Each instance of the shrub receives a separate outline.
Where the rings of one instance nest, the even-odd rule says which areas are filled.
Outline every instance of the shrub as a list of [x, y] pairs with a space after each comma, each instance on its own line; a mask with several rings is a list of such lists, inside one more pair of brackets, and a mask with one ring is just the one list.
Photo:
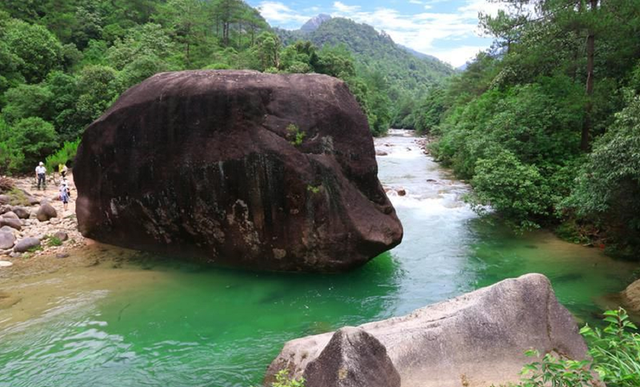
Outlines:
[[8, 142], [12, 145], [21, 150], [24, 158], [20, 164], [15, 168], [21, 171], [27, 171], [36, 166], [38, 162], [44, 158], [44, 156], [52, 152], [58, 146], [56, 132], [52, 124], [36, 117], [30, 117], [19, 121], [14, 127], [13, 137]]
[[50, 236], [48, 239], [48, 246], [61, 246], [63, 243], [63, 241], [57, 237], [54, 236]]
[[477, 212], [484, 212], [484, 206], [489, 205], [505, 217], [507, 222], [517, 229], [527, 229], [536, 228], [540, 225], [532, 220], [544, 216], [549, 215], [550, 197], [546, 183], [536, 166], [523, 164], [509, 151], [504, 150], [489, 158], [478, 160], [475, 169], [476, 173], [471, 183], [475, 191], [467, 198]]
[[298, 127], [294, 124], [291, 124], [286, 127], [287, 133], [287, 137], [290, 143], [296, 147], [301, 145], [306, 135], [306, 133], [305, 132], [301, 132]]
[[276, 382], [272, 383], [272, 387], [304, 387], [305, 380], [302, 377], [298, 379], [292, 378], [289, 375], [289, 371], [286, 369], [284, 369], [279, 371], [276, 375]]
[[[596, 371], [602, 381], [609, 387], [635, 387], [640, 386], [640, 335], [636, 332], [637, 328], [629, 319], [628, 314], [621, 308], [617, 311], [606, 311], [604, 321], [609, 324], [602, 330], [586, 326], [579, 331], [588, 341], [590, 345], [589, 353], [591, 360], [577, 361], [561, 358], [557, 358], [549, 353], [540, 361], [526, 365], [523, 369], [522, 374], [527, 376], [519, 386], [526, 387], [541, 387], [550, 385], [556, 387], [563, 387], [600, 386], [594, 379], [592, 371]], [[525, 352], [529, 356], [540, 356], [535, 350]]]
[[73, 162], [77, 153], [77, 150], [80, 143], [80, 139], [70, 142], [65, 142], [62, 148], [60, 148], [57, 152], [45, 158], [45, 163], [48, 171], [52, 171], [57, 170], [58, 164], [66, 164], [69, 162]]

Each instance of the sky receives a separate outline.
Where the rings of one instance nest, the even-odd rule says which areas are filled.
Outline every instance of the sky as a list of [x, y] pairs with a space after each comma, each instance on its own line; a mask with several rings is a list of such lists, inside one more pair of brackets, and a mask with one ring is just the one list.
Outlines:
[[478, 26], [478, 12], [495, 14], [502, 5], [490, 0], [343, 0], [339, 1], [329, 0], [248, 0], [250, 5], [259, 9], [262, 15], [272, 26], [287, 29], [297, 29], [309, 19], [321, 12], [336, 17], [346, 17], [360, 23], [365, 23], [389, 34], [395, 42], [423, 53], [433, 55], [457, 68], [474, 57], [476, 53], [489, 47], [492, 41], [491, 37], [484, 36]]

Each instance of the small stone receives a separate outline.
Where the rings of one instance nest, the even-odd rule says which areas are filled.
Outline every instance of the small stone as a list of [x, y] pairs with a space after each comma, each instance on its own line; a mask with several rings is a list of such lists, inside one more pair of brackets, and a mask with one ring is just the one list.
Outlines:
[[0, 260], [0, 267], [9, 267], [13, 265], [13, 263], [9, 261], [4, 261]]
[[19, 258], [23, 255], [21, 253], [13, 252], [8, 255], [12, 258]]
[[377, 155], [375, 156], [387, 156], [388, 154], [387, 152], [379, 150], [376, 150], [375, 154]]
[[0, 204], [8, 204], [10, 201], [11, 200], [10, 196], [6, 195], [0, 195]]
[[16, 244], [14, 248], [14, 252], [22, 253], [27, 251], [33, 248], [36, 248], [41, 246], [40, 240], [37, 238], [29, 237], [21, 240]]
[[68, 235], [67, 233], [62, 231], [59, 231], [55, 233], [54, 236], [55, 237], [64, 242], [64, 241], [68, 240]]
[[400, 196], [405, 196], [407, 193], [405, 189], [400, 189], [396, 191], [399, 197]]
[[58, 253], [57, 255], [56, 253], [56, 258], [62, 259], [65, 258], [69, 257], [69, 254], [67, 253]]

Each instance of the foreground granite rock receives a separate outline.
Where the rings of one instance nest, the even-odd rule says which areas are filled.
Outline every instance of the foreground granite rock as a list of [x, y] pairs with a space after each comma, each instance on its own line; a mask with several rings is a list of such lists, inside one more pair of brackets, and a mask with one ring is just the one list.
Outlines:
[[357, 387], [361, 386], [374, 387], [401, 387], [401, 379], [391, 360], [388, 356], [385, 347], [375, 338], [360, 328], [346, 327], [336, 332], [322, 352], [316, 359], [309, 363], [304, 372], [305, 387]]
[[622, 297], [624, 302], [624, 306], [630, 311], [637, 313], [640, 313], [640, 280], [637, 280], [628, 286], [622, 293]]
[[[436, 304], [417, 310], [406, 316], [365, 324], [359, 327], [381, 342], [402, 379], [402, 387], [466, 387], [498, 385], [519, 381], [522, 366], [532, 360], [523, 355], [525, 350], [534, 348], [543, 353], [555, 351], [574, 359], [585, 358], [587, 349], [572, 315], [558, 303], [548, 279], [540, 274], [529, 274], [516, 279], [510, 279], [451, 300]], [[279, 369], [289, 369], [292, 376], [302, 376], [331, 340], [333, 333], [299, 338], [286, 343], [282, 351], [269, 367], [264, 381], [268, 384]]]
[[302, 271], [341, 271], [363, 264], [402, 241], [402, 227], [378, 180], [373, 143], [366, 119], [355, 99], [342, 81], [323, 75], [278, 75], [244, 71], [192, 71], [159, 74], [130, 89], [99, 119], [86, 130], [74, 166], [75, 181], [78, 189], [77, 213], [80, 230], [84, 236], [103, 242], [133, 248], [200, 258], [212, 263], [256, 269]]

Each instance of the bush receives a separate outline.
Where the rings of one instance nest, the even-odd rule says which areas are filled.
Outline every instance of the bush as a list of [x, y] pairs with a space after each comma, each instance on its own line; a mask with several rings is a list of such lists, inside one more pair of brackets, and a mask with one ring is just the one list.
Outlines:
[[[561, 358], [548, 354], [540, 361], [526, 365], [521, 373], [526, 376], [520, 386], [525, 387], [542, 387], [546, 386], [569, 387], [582, 387], [601, 386], [594, 379], [592, 370], [598, 373], [601, 381], [610, 387], [635, 387], [640, 386], [640, 336], [637, 332], [637, 327], [631, 322], [625, 310], [621, 308], [616, 311], [606, 311], [604, 321], [609, 324], [602, 330], [586, 326], [579, 331], [587, 340], [590, 345], [589, 353], [591, 360], [578, 361]], [[535, 350], [525, 352], [529, 356], [540, 356]]]
[[48, 171], [53, 171], [57, 170], [59, 164], [63, 164], [68, 165], [69, 162], [73, 162], [77, 153], [77, 150], [81, 140], [77, 138], [77, 140], [70, 142], [65, 142], [62, 148], [50, 156], [46, 157], [45, 162]]
[[304, 387], [305, 380], [302, 378], [297, 379], [289, 377], [289, 371], [286, 369], [284, 369], [279, 371], [276, 375], [276, 382], [272, 383], [272, 387]]
[[606, 133], [594, 145], [593, 151], [580, 171], [575, 187], [570, 196], [564, 203], [568, 208], [575, 209], [580, 216], [591, 218], [605, 225], [611, 242], [619, 244], [619, 250], [627, 249], [630, 256], [636, 256], [640, 248], [640, 195], [640, 96], [635, 96], [624, 110], [616, 115], [616, 120]]
[[489, 205], [505, 217], [508, 222], [517, 229], [527, 229], [536, 228], [540, 226], [533, 219], [549, 215], [550, 201], [551, 200], [546, 183], [536, 166], [523, 164], [509, 151], [503, 150], [490, 158], [478, 160], [475, 169], [476, 173], [471, 183], [475, 191], [467, 198], [478, 212], [484, 212], [484, 206]]
[[25, 172], [36, 166], [45, 156], [53, 151], [58, 145], [56, 137], [57, 135], [53, 125], [37, 117], [31, 117], [19, 121], [13, 128], [13, 137], [7, 142], [12, 146], [21, 151], [23, 158], [14, 168], [18, 171]]

